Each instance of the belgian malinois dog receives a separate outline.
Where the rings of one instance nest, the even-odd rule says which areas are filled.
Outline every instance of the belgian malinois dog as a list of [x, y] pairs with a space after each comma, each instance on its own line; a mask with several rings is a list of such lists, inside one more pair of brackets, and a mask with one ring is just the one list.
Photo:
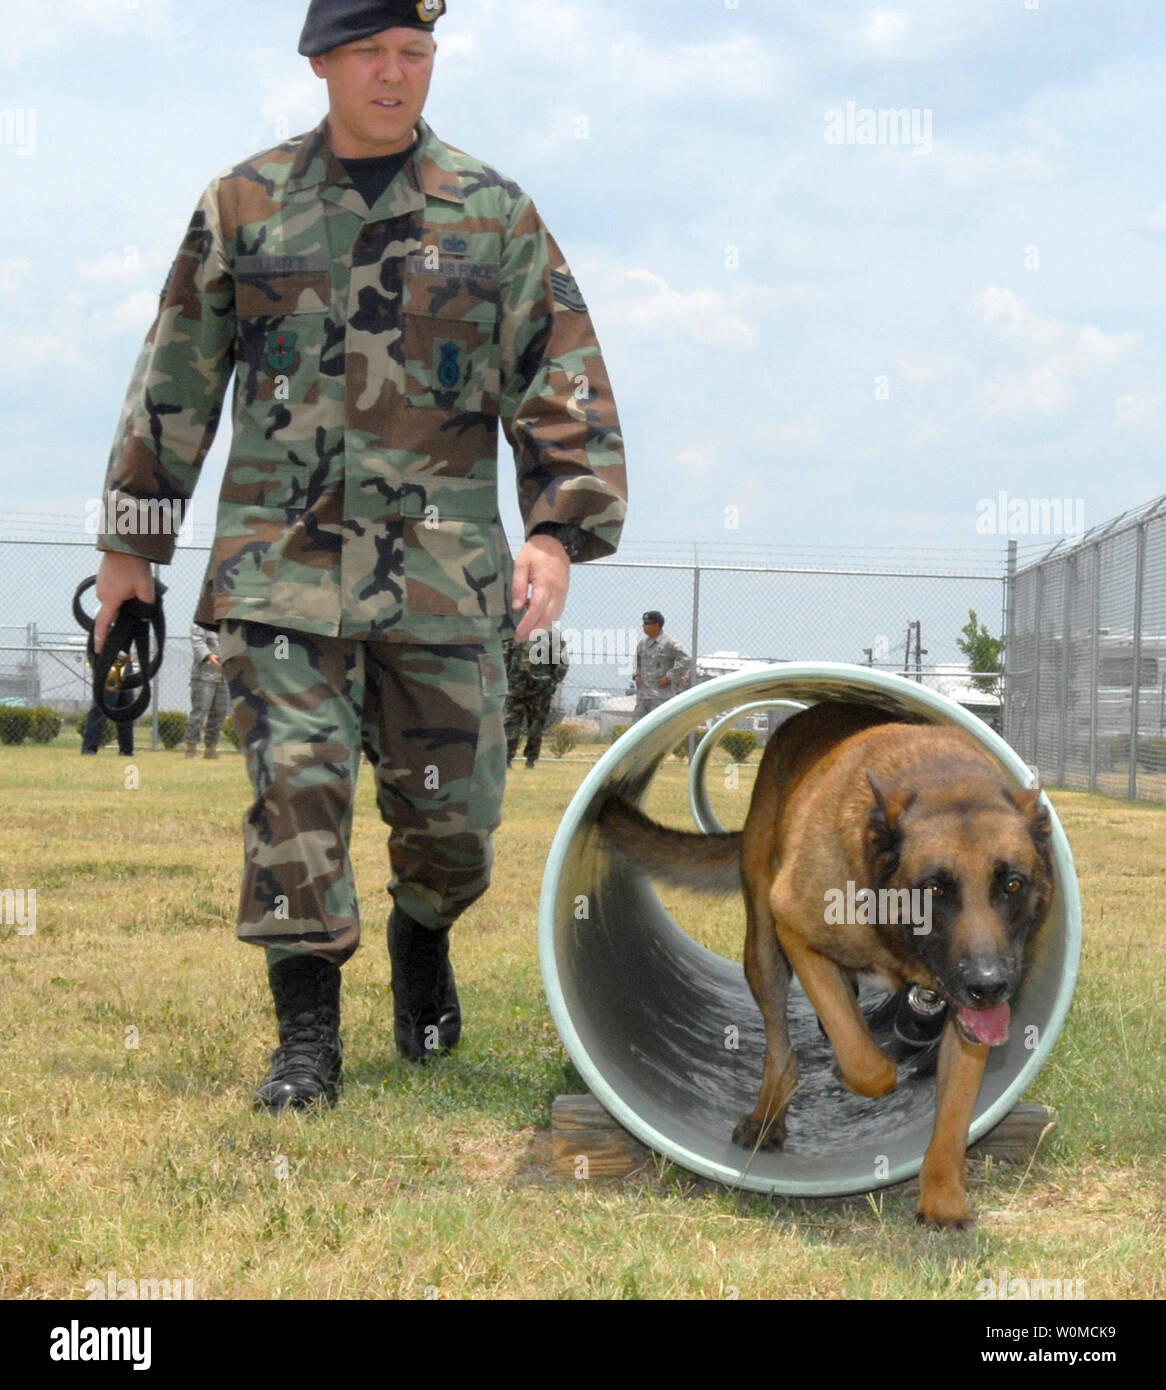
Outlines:
[[799, 713], [780, 726], [765, 748], [743, 832], [705, 836], [661, 827], [624, 801], [608, 801], [598, 819], [610, 847], [649, 872], [686, 887], [744, 894], [747, 923], [744, 957], [746, 978], [765, 1021], [766, 1055], [759, 1099], [735, 1128], [733, 1141], [750, 1149], [780, 1148], [785, 1138], [784, 1114], [797, 1084], [797, 1061], [787, 1031], [787, 992], [793, 967], [832, 1045], [843, 1085], [864, 1097], [881, 1097], [896, 1087], [897, 1065], [876, 1045], [857, 1002], [857, 977], [868, 973], [898, 991], [912, 984], [938, 995], [948, 1006], [937, 1057], [937, 1119], [920, 1173], [918, 1219], [931, 1226], [961, 1228], [972, 1221], [963, 1183], [966, 1140], [989, 1048], [1007, 1042], [1011, 999], [1024, 973], [1027, 944], [1046, 919], [1053, 894], [1050, 818], [1037, 789], [1019, 790], [972, 736], [959, 728], [901, 722], [888, 713], [855, 704], [824, 702]]

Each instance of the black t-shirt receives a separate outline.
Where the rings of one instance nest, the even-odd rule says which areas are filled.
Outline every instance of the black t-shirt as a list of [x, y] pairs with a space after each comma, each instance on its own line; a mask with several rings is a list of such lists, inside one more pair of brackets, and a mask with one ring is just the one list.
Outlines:
[[370, 209], [389, 185], [405, 163], [415, 151], [419, 142], [415, 140], [407, 149], [395, 154], [370, 158], [346, 158], [339, 160]]

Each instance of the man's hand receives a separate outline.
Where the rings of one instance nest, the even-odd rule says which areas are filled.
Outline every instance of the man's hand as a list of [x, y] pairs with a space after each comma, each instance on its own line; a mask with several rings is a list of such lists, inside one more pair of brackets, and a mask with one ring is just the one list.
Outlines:
[[143, 558], [116, 552], [105, 552], [97, 573], [96, 594], [101, 606], [95, 620], [94, 640], [95, 650], [100, 654], [109, 631], [116, 619], [122, 603], [134, 597], [153, 604], [155, 598], [154, 583], [149, 562]]
[[213, 653], [208, 655], [207, 660], [212, 667], [216, 669], [221, 668], [221, 662], [219, 657]]
[[570, 563], [563, 545], [556, 537], [543, 533], [529, 539], [516, 558], [512, 592], [512, 607], [515, 611], [527, 607], [515, 635], [515, 641], [525, 641], [535, 629], [547, 627], [562, 615], [568, 591]]
[[670, 679], [666, 676], [662, 676], [658, 682], [658, 687], [662, 689], [667, 688], [670, 684]]

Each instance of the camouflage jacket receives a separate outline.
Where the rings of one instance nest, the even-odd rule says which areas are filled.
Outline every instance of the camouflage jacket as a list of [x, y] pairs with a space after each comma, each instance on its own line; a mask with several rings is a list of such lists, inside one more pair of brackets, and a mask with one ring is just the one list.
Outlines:
[[170, 562], [177, 528], [155, 526], [160, 499], [189, 499], [213, 438], [232, 371], [232, 443], [218, 506], [215, 540], [199, 620], [244, 619], [326, 635], [415, 642], [480, 642], [510, 629], [512, 563], [498, 516], [496, 468], [498, 420], [515, 453], [519, 502], [527, 536], [542, 522], [575, 523], [586, 533], [580, 561], [611, 554], [619, 541], [626, 494], [623, 448], [611, 389], [588, 313], [571, 273], [528, 196], [492, 169], [443, 143], [420, 121], [418, 149], [370, 211], [330, 149], [326, 120], [316, 130], [244, 162], [213, 181], [196, 210], [133, 374], [107, 471], [103, 529], [97, 547]]
[[570, 663], [566, 649], [556, 631], [552, 642], [544, 632], [521, 643], [511, 640], [504, 643], [504, 653], [509, 691], [514, 696], [553, 690], [564, 680]]

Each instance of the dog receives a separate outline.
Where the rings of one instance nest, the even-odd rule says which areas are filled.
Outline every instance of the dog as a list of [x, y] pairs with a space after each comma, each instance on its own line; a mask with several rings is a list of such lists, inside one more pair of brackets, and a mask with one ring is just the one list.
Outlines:
[[[778, 728], [763, 754], [743, 832], [704, 836], [660, 827], [625, 800], [608, 800], [598, 815], [601, 834], [614, 853], [671, 882], [708, 891], [743, 891], [747, 922], [744, 957], [746, 978], [765, 1022], [766, 1056], [758, 1102], [734, 1129], [733, 1142], [751, 1149], [780, 1148], [786, 1136], [784, 1119], [799, 1073], [787, 1030], [787, 996], [792, 966], [830, 1039], [843, 1085], [860, 1096], [881, 1098], [896, 1086], [897, 1066], [876, 1044], [857, 1002], [857, 979], [872, 976], [898, 991], [914, 985], [946, 1001], [947, 1015], [938, 1045], [936, 1121], [919, 1177], [918, 1221], [937, 1228], [962, 1228], [973, 1222], [963, 1184], [966, 1140], [989, 1049], [1007, 1041], [1011, 999], [1024, 974], [1027, 948], [1048, 915], [1054, 889], [1050, 818], [1038, 788], [1019, 790], [970, 734], [955, 727], [906, 722], [888, 711], [830, 700], [801, 711]], [[839, 912], [842, 902], [868, 908]]]

